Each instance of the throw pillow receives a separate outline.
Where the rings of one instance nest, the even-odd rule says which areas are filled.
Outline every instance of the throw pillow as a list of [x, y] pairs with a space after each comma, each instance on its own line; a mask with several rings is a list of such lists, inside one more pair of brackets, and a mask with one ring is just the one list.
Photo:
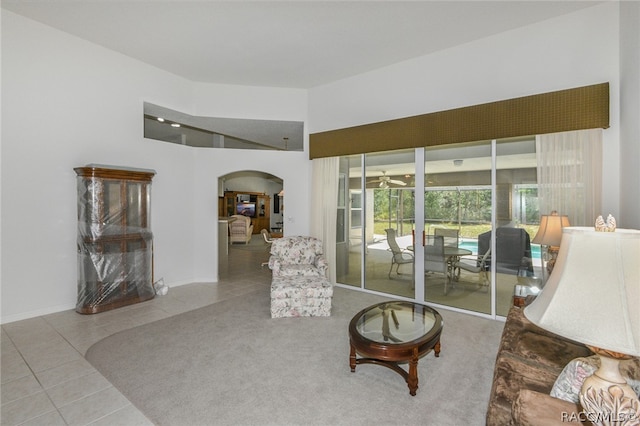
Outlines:
[[589, 357], [581, 357], [573, 360], [567, 364], [556, 380], [550, 394], [553, 397], [575, 403], [579, 403], [579, 393], [585, 379], [593, 374], [599, 366], [599, 361], [596, 355]]
[[[550, 394], [553, 397], [575, 403], [579, 403], [579, 393], [585, 379], [590, 376], [599, 368], [600, 364], [599, 357], [595, 355], [590, 357], [582, 357], [572, 360], [563, 370], [556, 380]], [[636, 394], [640, 395], [640, 380], [633, 376], [635, 371], [634, 364], [635, 359], [629, 362], [623, 360], [620, 364], [620, 371]]]

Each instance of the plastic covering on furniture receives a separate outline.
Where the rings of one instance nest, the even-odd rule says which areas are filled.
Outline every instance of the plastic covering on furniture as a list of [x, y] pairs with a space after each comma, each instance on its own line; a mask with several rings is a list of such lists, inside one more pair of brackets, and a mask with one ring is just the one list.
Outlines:
[[[78, 277], [77, 285], [78, 295], [76, 311], [80, 313], [95, 313], [125, 305], [150, 299], [154, 297], [152, 270], [152, 252], [153, 236], [149, 228], [150, 182], [134, 180], [130, 181], [118, 178], [92, 177], [86, 167], [75, 169], [78, 174], [77, 183], [78, 228], [77, 239]], [[97, 173], [99, 177], [102, 169], [98, 169]]]

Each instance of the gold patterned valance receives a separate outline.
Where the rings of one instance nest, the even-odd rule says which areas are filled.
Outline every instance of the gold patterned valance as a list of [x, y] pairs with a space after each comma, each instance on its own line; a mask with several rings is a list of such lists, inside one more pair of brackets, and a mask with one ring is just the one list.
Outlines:
[[317, 158], [431, 146], [535, 135], [593, 128], [609, 128], [609, 82], [594, 85], [499, 101], [381, 122], [310, 134], [310, 159]]

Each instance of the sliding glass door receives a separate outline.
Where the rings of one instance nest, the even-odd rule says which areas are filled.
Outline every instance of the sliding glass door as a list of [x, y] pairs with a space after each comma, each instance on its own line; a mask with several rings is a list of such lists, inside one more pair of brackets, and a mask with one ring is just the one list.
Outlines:
[[362, 184], [362, 168], [363, 156], [359, 155], [340, 157], [339, 167], [340, 183], [338, 202], [336, 264], [336, 282], [355, 287], [361, 287], [363, 279], [362, 271], [364, 247], [364, 211], [363, 207], [364, 195]]
[[490, 273], [485, 266], [480, 264], [478, 258], [485, 250], [479, 247], [479, 235], [490, 233], [492, 226], [492, 209], [491, 142], [483, 142], [464, 146], [425, 149], [425, 170], [424, 181], [425, 203], [424, 227], [428, 244], [425, 248], [425, 301], [431, 303], [487, 314], [491, 314], [491, 296]]
[[415, 292], [414, 273], [415, 272], [412, 235], [415, 218], [414, 185], [415, 167], [414, 150], [371, 154], [365, 155], [365, 166], [364, 197], [365, 201], [364, 226], [364, 258], [365, 272], [364, 289], [412, 298]]
[[365, 290], [488, 315], [506, 315], [511, 302], [515, 284], [539, 283], [540, 269], [539, 253], [530, 241], [537, 230], [539, 215], [537, 205], [535, 143], [530, 141], [488, 141], [470, 144], [349, 156], [341, 158], [340, 166], [343, 200], [338, 212], [339, 236], [337, 282]]
[[495, 271], [494, 281], [495, 289], [496, 313], [505, 317], [511, 305], [515, 285], [534, 285], [540, 288], [542, 284], [542, 272], [540, 266], [540, 246], [531, 244], [531, 240], [536, 235], [539, 225], [539, 216], [537, 189], [537, 176], [535, 142], [531, 140], [526, 141], [499, 141], [496, 145], [496, 169], [495, 173], [496, 189], [495, 223], [496, 229], [494, 241], [495, 247], [494, 265]]

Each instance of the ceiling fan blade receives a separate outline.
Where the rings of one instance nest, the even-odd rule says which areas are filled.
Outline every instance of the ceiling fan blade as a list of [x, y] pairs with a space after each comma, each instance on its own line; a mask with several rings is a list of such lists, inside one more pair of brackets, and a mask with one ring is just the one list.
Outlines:
[[405, 186], [407, 185], [406, 182], [398, 180], [389, 180], [388, 182], [392, 184], [398, 185], [401, 186]]

